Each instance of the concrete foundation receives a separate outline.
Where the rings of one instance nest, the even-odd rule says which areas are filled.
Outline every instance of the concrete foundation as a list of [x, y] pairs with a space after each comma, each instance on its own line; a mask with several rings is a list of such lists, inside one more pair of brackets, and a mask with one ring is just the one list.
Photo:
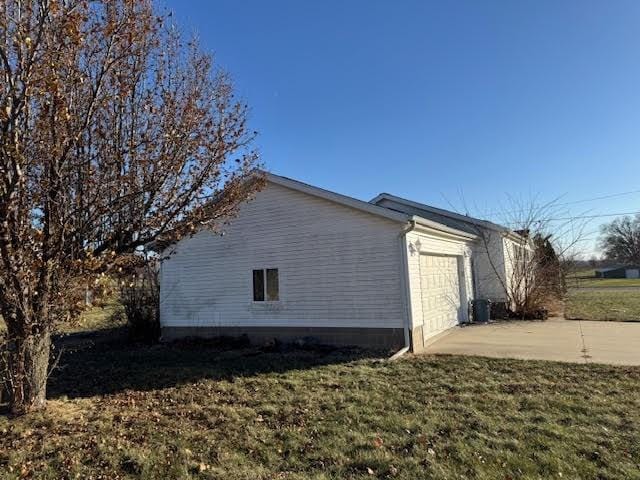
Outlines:
[[404, 347], [404, 332], [402, 328], [394, 328], [304, 327], [266, 327], [249, 326], [245, 327], [161, 327], [161, 341], [170, 341], [187, 338], [247, 337], [251, 344], [267, 344], [275, 340], [285, 343], [298, 343], [343, 346], [357, 346], [367, 348], [377, 348], [395, 350]]

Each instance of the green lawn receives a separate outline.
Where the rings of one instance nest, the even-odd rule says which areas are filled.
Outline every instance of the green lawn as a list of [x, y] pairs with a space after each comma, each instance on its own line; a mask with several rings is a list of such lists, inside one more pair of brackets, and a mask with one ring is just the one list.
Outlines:
[[565, 317], [569, 319], [600, 320], [625, 321], [640, 321], [640, 289], [634, 290], [620, 290], [618, 291], [614, 288], [604, 290], [578, 289], [570, 290], [565, 305]]
[[480, 479], [563, 478], [640, 479], [640, 368], [456, 357], [409, 357], [392, 363], [378, 361], [359, 351], [263, 351], [255, 349], [221, 350], [199, 344], [131, 348], [122, 344], [97, 344], [91, 348], [62, 354], [61, 368], [51, 378], [49, 411], [13, 420], [0, 416], [0, 478], [89, 478], [330, 479]]
[[[62, 333], [72, 333], [91, 332], [123, 326], [126, 323], [124, 317], [118, 318], [113, 314], [122, 309], [121, 305], [115, 300], [110, 300], [103, 305], [91, 308], [86, 311], [75, 321], [58, 325], [57, 332]], [[0, 334], [6, 331], [6, 326], [1, 316], [0, 319]]]

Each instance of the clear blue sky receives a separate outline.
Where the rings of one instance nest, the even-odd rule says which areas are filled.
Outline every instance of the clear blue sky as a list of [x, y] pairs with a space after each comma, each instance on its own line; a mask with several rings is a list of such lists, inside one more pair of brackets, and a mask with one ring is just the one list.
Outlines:
[[[268, 170], [366, 200], [384, 191], [438, 206], [463, 208], [463, 199], [473, 215], [504, 209], [506, 194], [547, 200], [560, 196], [567, 202], [640, 189], [640, 2], [636, 0], [509, 1], [339, 0], [164, 0], [182, 27], [198, 35], [204, 48], [215, 53], [217, 61], [234, 76], [239, 94], [252, 106], [252, 127], [260, 132], [257, 144]], [[568, 215], [640, 211], [640, 193], [567, 206]], [[597, 219], [588, 230], [593, 231], [603, 219]]]

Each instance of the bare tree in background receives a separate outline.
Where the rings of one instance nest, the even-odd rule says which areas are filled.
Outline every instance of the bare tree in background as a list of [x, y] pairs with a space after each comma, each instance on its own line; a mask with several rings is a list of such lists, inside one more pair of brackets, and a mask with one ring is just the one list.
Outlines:
[[186, 42], [164, 14], [156, 13], [150, 0], [6, 0], [0, 3], [0, 246], [0, 313], [7, 325], [9, 341], [5, 346], [11, 409], [16, 415], [44, 407], [52, 334], [56, 322], [77, 315], [82, 306], [83, 286], [139, 260], [134, 251], [154, 240], [175, 241], [206, 225], [212, 228], [235, 212], [239, 204], [259, 188], [260, 181], [246, 182], [257, 163], [257, 155], [250, 147], [255, 134], [247, 129], [247, 107], [235, 98], [230, 77], [214, 66], [211, 56], [202, 53], [194, 41]]
[[523, 318], [539, 318], [551, 301], [562, 299], [566, 291], [566, 277], [572, 264], [584, 235], [585, 222], [577, 218], [563, 217], [555, 201], [539, 205], [533, 200], [522, 200], [511, 198], [501, 217], [501, 221], [510, 228], [501, 228], [495, 225], [488, 229], [480, 223], [477, 227], [477, 234], [480, 239], [480, 251], [485, 257], [493, 274], [493, 280], [499, 283], [506, 296], [506, 300], [512, 316]]
[[634, 217], [627, 216], [616, 219], [609, 223], [602, 226], [601, 231], [600, 245], [604, 252], [605, 257], [616, 262], [629, 264], [640, 265], [640, 213]]

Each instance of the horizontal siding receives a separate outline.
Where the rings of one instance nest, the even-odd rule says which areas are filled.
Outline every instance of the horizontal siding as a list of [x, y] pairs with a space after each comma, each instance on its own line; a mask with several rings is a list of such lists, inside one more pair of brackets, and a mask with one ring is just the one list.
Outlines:
[[[238, 216], [226, 227], [223, 236], [204, 231], [178, 244], [173, 255], [162, 264], [161, 319], [163, 326], [282, 326], [319, 327], [375, 327], [398, 328], [404, 326], [399, 239], [402, 224], [270, 183], [254, 200], [242, 206]], [[253, 268], [279, 268], [280, 302], [275, 304], [252, 302], [252, 272]]]
[[477, 289], [476, 296], [479, 298], [486, 298], [495, 301], [501, 301], [506, 299], [506, 293], [504, 287], [506, 280], [505, 263], [505, 256], [502, 233], [485, 230], [486, 242], [481, 239], [479, 239], [474, 249], [474, 265]]

